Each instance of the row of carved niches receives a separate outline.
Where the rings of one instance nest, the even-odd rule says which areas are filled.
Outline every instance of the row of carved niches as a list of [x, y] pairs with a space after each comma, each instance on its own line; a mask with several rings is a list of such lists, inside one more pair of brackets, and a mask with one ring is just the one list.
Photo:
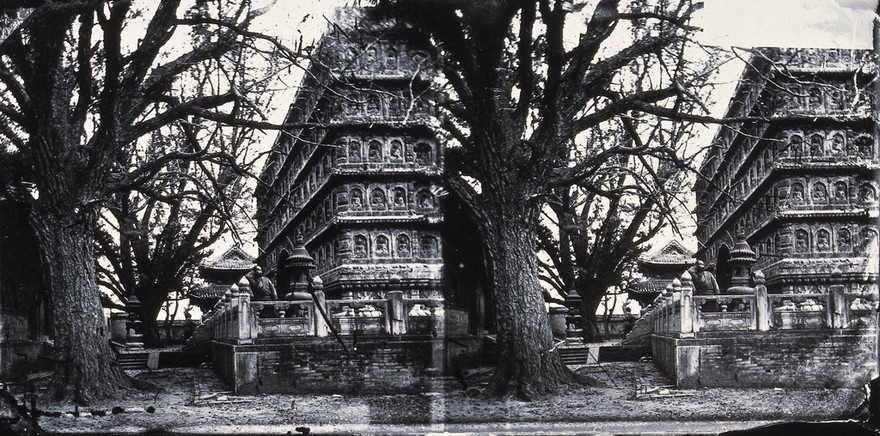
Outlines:
[[862, 206], [877, 205], [877, 182], [872, 180], [861, 180], [854, 177], [817, 177], [801, 176], [803, 177], [790, 178], [780, 183], [776, 188], [776, 192], [780, 207], [795, 207], [801, 210], [801, 206], [822, 206], [826, 205], [858, 207]]
[[[876, 207], [878, 203], [877, 182], [872, 180], [861, 180], [854, 177], [813, 177], [804, 176], [780, 181], [771, 191], [757, 199], [751, 206], [740, 206], [740, 201], [730, 201], [726, 198], [721, 198], [717, 205], [717, 212], [707, 214], [704, 219], [707, 226], [707, 231], [713, 233], [737, 207], [745, 209], [744, 213], [735, 222], [735, 233], [750, 233], [765, 220], [778, 214], [780, 210], [794, 209], [801, 210], [852, 209], [870, 207]], [[742, 193], [736, 193], [737, 200], [743, 198]]]
[[844, 256], [868, 256], [877, 252], [878, 236], [878, 230], [873, 225], [854, 224], [812, 223], [810, 224], [796, 224], [784, 229], [779, 230], [760, 241], [756, 248], [759, 253], [765, 253], [773, 255], [789, 253], [802, 254], [823, 254], [827, 255], [836, 254]]
[[783, 71], [790, 69], [813, 69], [825, 71], [834, 70], [856, 70], [866, 65], [872, 65], [871, 52], [866, 50], [811, 48], [766, 48], [759, 50], [769, 58], [773, 60], [777, 68]]
[[411, 164], [422, 166], [428, 166], [437, 165], [439, 160], [438, 145], [433, 139], [417, 138], [406, 136], [368, 136], [347, 136], [339, 138], [336, 143], [336, 161], [338, 165], [367, 163]]
[[392, 90], [374, 90], [340, 91], [332, 98], [332, 115], [331, 122], [338, 123], [352, 122], [359, 123], [367, 121], [374, 122], [425, 122], [432, 113], [430, 103], [426, 94], [422, 93], [414, 93], [404, 90]]
[[863, 85], [857, 89], [850, 76], [847, 81], [838, 81], [827, 83], [819, 83], [813, 82], [799, 83], [787, 82], [783, 84], [784, 89], [775, 91], [774, 96], [775, 115], [791, 114], [838, 115], [854, 116], [859, 115], [868, 115], [870, 111], [870, 94]]
[[823, 130], [819, 131], [811, 130], [790, 130], [782, 133], [778, 156], [784, 159], [788, 159], [836, 162], [842, 160], [873, 160], [876, 155], [876, 146], [874, 138], [867, 133], [848, 130]]
[[372, 183], [368, 184], [348, 184], [336, 190], [336, 210], [340, 212], [355, 211], [384, 212], [388, 211], [425, 213], [436, 211], [438, 205], [435, 191], [439, 190], [438, 186], [411, 183], [387, 184]]
[[331, 68], [338, 72], [355, 74], [359, 76], [370, 76], [378, 78], [389, 77], [411, 77], [417, 74], [427, 77], [433, 74], [434, 66], [430, 59], [426, 50], [415, 48], [401, 41], [389, 41], [366, 38], [363, 45], [347, 37], [343, 37], [341, 44], [336, 44], [329, 50], [324, 59]]
[[328, 263], [342, 259], [361, 259], [365, 260], [374, 259], [437, 259], [441, 257], [441, 241], [438, 232], [423, 230], [407, 230], [380, 229], [376, 230], [356, 230], [344, 233], [336, 238], [332, 244], [327, 244], [314, 250], [314, 256], [319, 264]]

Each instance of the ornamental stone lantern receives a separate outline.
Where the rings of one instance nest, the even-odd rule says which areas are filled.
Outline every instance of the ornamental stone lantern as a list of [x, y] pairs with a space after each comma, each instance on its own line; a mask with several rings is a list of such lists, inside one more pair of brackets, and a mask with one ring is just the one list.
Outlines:
[[304, 245], [303, 236], [297, 234], [296, 244], [293, 249], [291, 254], [284, 266], [288, 271], [288, 275], [291, 281], [289, 289], [292, 290], [283, 297], [288, 300], [311, 300], [311, 296], [308, 291], [309, 283], [310, 270], [315, 268], [315, 262], [306, 249]]
[[745, 239], [740, 239], [730, 252], [730, 257], [727, 263], [732, 267], [731, 281], [731, 285], [726, 292], [728, 294], [750, 294], [754, 293], [754, 288], [749, 286], [750, 276], [750, 268], [757, 262], [757, 257]]

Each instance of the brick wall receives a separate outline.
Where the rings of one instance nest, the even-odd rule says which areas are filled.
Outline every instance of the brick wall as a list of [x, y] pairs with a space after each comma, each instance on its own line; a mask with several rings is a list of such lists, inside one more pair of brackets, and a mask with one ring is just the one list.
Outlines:
[[260, 339], [253, 345], [234, 345], [230, 343], [215, 341], [212, 346], [212, 359], [217, 372], [238, 393], [363, 393], [420, 392], [432, 390], [443, 370], [443, 357], [442, 341], [431, 338], [384, 339], [372, 338], [360, 341], [356, 349], [352, 349], [350, 338], [346, 341], [350, 354], [346, 353], [333, 338], [304, 338]]
[[784, 330], [768, 332], [701, 332], [694, 338], [678, 338], [672, 335], [655, 334], [652, 339], [652, 350], [655, 362], [679, 387], [738, 386], [791, 387], [861, 387], [877, 375], [877, 329], [827, 329], [823, 330]]

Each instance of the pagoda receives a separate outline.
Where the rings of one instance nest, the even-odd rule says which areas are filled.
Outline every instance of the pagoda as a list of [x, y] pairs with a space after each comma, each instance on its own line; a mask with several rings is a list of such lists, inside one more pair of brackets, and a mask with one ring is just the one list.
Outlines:
[[243, 276], [256, 266], [254, 258], [246, 253], [238, 246], [233, 246], [220, 255], [204, 262], [199, 265], [200, 275], [206, 284], [190, 291], [188, 297], [193, 305], [198, 306], [203, 313], [208, 313], [214, 306], [234, 284], [238, 283]]
[[672, 240], [657, 251], [641, 255], [638, 261], [638, 271], [644, 275], [643, 280], [628, 287], [627, 292], [629, 299], [636, 301], [643, 307], [653, 302], [660, 293], [690, 267], [695, 264], [694, 253], [686, 248], [678, 240]]
[[433, 298], [441, 295], [443, 283], [443, 218], [439, 201], [444, 148], [428, 126], [432, 110], [427, 100], [435, 69], [425, 37], [397, 22], [372, 16], [374, 10], [367, 8], [343, 8], [315, 49], [312, 61], [284, 123], [296, 126], [278, 136], [261, 174], [261, 184], [257, 192], [259, 262], [267, 272], [276, 272], [279, 296], [290, 291], [297, 236], [301, 234], [308, 254], [314, 261], [328, 299], [349, 298], [383, 298], [388, 290], [401, 290], [410, 298]]

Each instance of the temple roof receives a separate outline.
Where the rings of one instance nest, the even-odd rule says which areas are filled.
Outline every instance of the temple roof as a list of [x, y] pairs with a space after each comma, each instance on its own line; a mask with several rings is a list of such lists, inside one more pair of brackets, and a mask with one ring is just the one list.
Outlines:
[[643, 264], [666, 265], [675, 265], [688, 266], [694, 264], [694, 253], [686, 248], [676, 240], [672, 240], [656, 252], [644, 254], [639, 258], [639, 263]]
[[674, 279], [652, 278], [654, 279], [647, 279], [638, 283], [631, 284], [626, 290], [630, 294], [649, 294], [662, 293], [665, 289]]
[[252, 269], [256, 265], [253, 257], [249, 255], [237, 246], [233, 246], [222, 254], [204, 262], [199, 266], [204, 270], [240, 270], [244, 271]]
[[222, 298], [226, 291], [230, 290], [231, 285], [215, 284], [210, 284], [191, 290], [188, 295], [188, 298], [196, 300], [208, 300]]

